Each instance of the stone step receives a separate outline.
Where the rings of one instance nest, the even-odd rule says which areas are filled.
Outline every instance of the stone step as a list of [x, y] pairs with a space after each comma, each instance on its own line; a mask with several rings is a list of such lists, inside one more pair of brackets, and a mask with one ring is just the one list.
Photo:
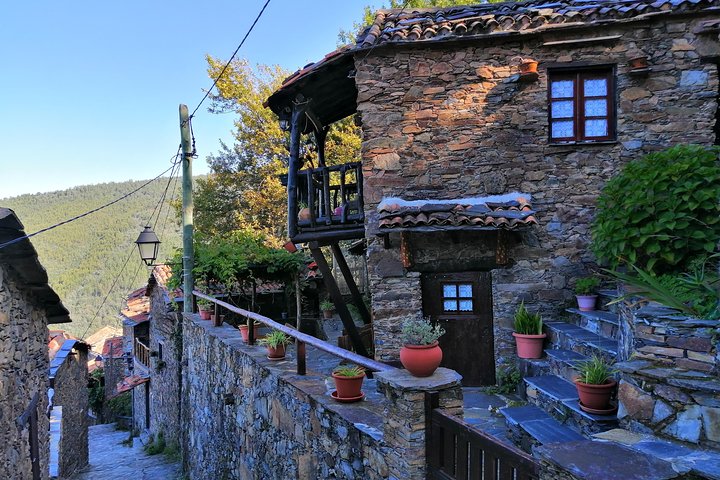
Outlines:
[[568, 308], [567, 312], [573, 314], [574, 323], [579, 326], [594, 333], [602, 335], [604, 337], [617, 340], [619, 331], [619, 316], [615, 313], [607, 311], [598, 310], [592, 311], [582, 311], [576, 308]]
[[582, 362], [588, 360], [587, 356], [581, 354], [571, 350], [561, 349], [545, 349], [544, 353], [550, 366], [549, 370], [549, 374], [558, 376], [570, 382], [572, 382], [578, 375], [576, 368], [577, 365]]
[[577, 432], [563, 425], [535, 405], [527, 405], [518, 407], [506, 407], [499, 410], [504, 417], [511, 437], [517, 446], [530, 453], [534, 446], [572, 441], [583, 440], [583, 436]]
[[611, 339], [594, 332], [588, 330], [577, 325], [564, 322], [547, 322], [545, 324], [549, 339], [552, 348], [570, 350], [589, 357], [596, 355], [606, 358], [608, 360], [615, 360], [618, 352], [618, 344], [617, 340]]
[[574, 384], [556, 375], [544, 375], [542, 376], [525, 378], [527, 400], [531, 403], [539, 407], [566, 425], [571, 426], [582, 433], [588, 435], [608, 430], [617, 426], [617, 415], [596, 415], [585, 412], [579, 407], [579, 398]]

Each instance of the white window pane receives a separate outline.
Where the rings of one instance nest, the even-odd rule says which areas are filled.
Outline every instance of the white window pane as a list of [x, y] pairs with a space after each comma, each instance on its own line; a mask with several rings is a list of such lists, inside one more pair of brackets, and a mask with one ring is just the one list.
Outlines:
[[589, 79], [584, 81], [584, 96], [607, 96], [607, 79]]
[[585, 116], [607, 116], [607, 101], [603, 99], [597, 100], [585, 100]]
[[459, 303], [459, 310], [462, 311], [472, 311], [473, 307], [472, 300], [461, 300]]
[[551, 112], [551, 118], [572, 118], [574, 111], [574, 106], [573, 101], [557, 101], [552, 103]]
[[457, 300], [445, 300], [444, 303], [444, 311], [457, 311], [458, 309], [458, 304]]
[[457, 297], [456, 285], [443, 285], [443, 297], [448, 298], [453, 298]]
[[462, 298], [471, 298], [472, 296], [472, 285], [470, 284], [460, 284], [459, 287], [459, 294], [458, 296]]
[[551, 98], [572, 98], [574, 95], [573, 80], [560, 80], [558, 81], [553, 81], [551, 84]]
[[574, 123], [573, 121], [557, 121], [552, 123], [552, 130], [551, 134], [552, 138], [567, 138], [575, 136], [573, 130]]
[[585, 121], [585, 137], [603, 137], [608, 135], [608, 124], [607, 120], [603, 119], [599, 119], [595, 120], [589, 120]]

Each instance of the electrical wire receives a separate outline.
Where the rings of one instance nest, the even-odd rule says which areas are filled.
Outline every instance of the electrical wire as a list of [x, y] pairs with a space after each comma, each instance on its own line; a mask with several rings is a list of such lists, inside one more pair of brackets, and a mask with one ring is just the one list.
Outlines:
[[246, 33], [238, 46], [222, 69], [220, 73], [213, 82], [210, 88], [206, 92], [202, 99], [189, 116], [188, 120], [192, 119], [195, 114], [208, 97], [219, 81], [239, 51], [263, 14], [270, 1], [271, 0], [266, 0], [266, 1], [259, 13]]

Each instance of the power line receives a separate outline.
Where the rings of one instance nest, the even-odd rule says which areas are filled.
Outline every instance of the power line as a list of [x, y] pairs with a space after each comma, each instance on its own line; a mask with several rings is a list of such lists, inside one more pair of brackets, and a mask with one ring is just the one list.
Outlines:
[[228, 67], [239, 51], [261, 17], [271, 0], [267, 0], [247, 32], [246, 33], [238, 46], [222, 69], [220, 73], [213, 82], [210, 88], [206, 92], [202, 99], [189, 116], [188, 120], [192, 118], [207, 98], [225, 72]]

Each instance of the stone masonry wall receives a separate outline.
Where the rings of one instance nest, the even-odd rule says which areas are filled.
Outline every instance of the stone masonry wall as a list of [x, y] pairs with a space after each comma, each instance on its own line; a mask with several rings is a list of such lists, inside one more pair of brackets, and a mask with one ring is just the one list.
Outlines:
[[87, 349], [74, 349], [72, 354], [67, 357], [55, 374], [53, 404], [62, 406], [62, 419], [61, 434], [59, 446], [59, 476], [69, 478], [76, 472], [88, 464], [88, 434], [89, 420], [88, 413], [89, 403], [87, 386], [88, 382], [87, 362], [88, 356]]
[[[718, 91], [717, 66], [701, 62], [694, 30], [699, 19], [685, 19], [607, 26], [595, 31], [585, 29], [562, 36], [549, 34], [519, 40], [477, 41], [430, 47], [380, 47], [356, 59], [359, 112], [363, 130], [362, 149], [367, 236], [370, 240], [367, 255], [377, 356], [382, 359], [396, 358], [399, 345], [395, 334], [402, 315], [421, 309], [419, 272], [401, 268], [398, 235], [391, 236], [392, 247], [386, 251], [377, 237], [377, 205], [384, 196], [400, 196], [406, 199], [449, 199], [520, 191], [531, 195], [539, 225], [517, 238], [510, 252], [511, 265], [493, 270], [494, 313], [497, 323], [504, 329], [521, 299], [542, 312], [547, 320], [572, 302], [572, 280], [595, 266], [587, 248], [595, 200], [603, 185], [630, 159], [679, 143], [713, 144]], [[617, 142], [557, 146], [548, 144], [547, 65], [568, 66], [576, 62], [616, 65]], [[541, 62], [538, 81], [518, 84], [516, 74], [519, 57], [531, 57]], [[628, 57], [637, 48], [647, 55], [653, 71], [646, 78], [629, 76]], [[621, 35], [616, 42], [543, 47], [546, 41]], [[435, 253], [460, 256], [459, 247], [438, 240]], [[457, 267], [437, 262], [437, 271]], [[413, 237], [437, 238], [436, 234], [417, 234]]]
[[47, 321], [43, 311], [35, 306], [32, 298], [27, 295], [25, 290], [18, 289], [18, 282], [14, 272], [0, 264], [0, 397], [2, 404], [0, 411], [0, 478], [32, 478], [28, 427], [19, 432], [15, 421], [25, 410], [35, 394], [39, 394], [38, 413], [38, 424], [41, 479], [47, 479], [49, 470], [49, 420], [46, 414], [48, 403], [48, 381], [49, 365], [47, 341], [48, 336]]
[[181, 325], [178, 314], [167, 299], [162, 287], [155, 286], [152, 291], [150, 301], [151, 308], [150, 317], [150, 340], [151, 362], [150, 369], [151, 373], [150, 390], [150, 433], [155, 434], [162, 432], [168, 445], [172, 444], [179, 445], [180, 441], [180, 379], [182, 374], [181, 357]]
[[[623, 425], [633, 430], [706, 446], [715, 449], [720, 449], [720, 378], [718, 374], [720, 355], [714, 333], [719, 321], [698, 320], [681, 316], [663, 307], [646, 307], [633, 309], [625, 307], [622, 311], [623, 350], [629, 360], [618, 365], [621, 375], [618, 391], [619, 410], [618, 417]], [[627, 356], [627, 350], [634, 353]]]

